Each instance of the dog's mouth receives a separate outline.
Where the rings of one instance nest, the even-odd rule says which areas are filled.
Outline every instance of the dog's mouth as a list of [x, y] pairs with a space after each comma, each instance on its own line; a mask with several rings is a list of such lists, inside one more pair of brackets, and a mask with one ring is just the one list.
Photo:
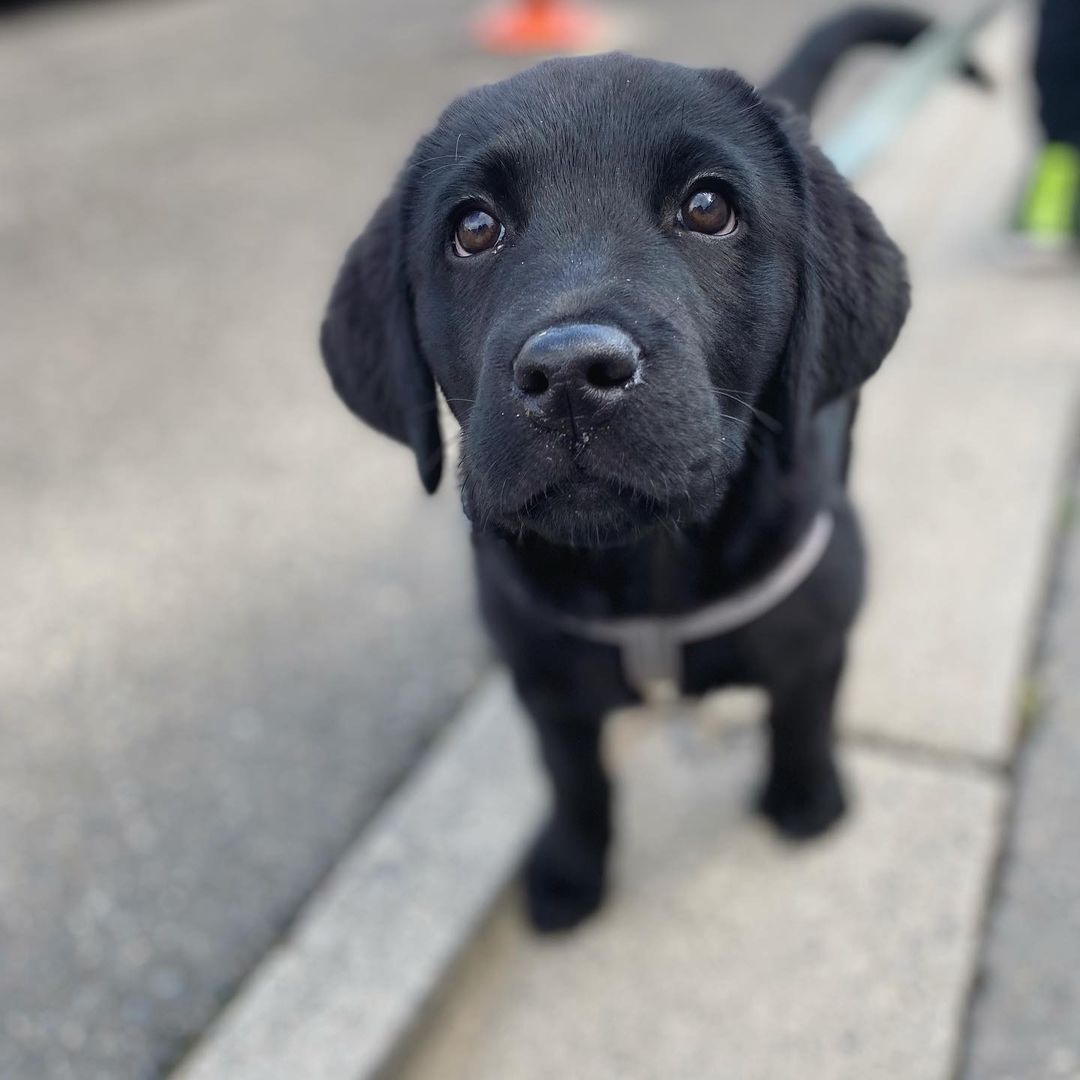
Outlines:
[[589, 444], [573, 451], [563, 443], [550, 440], [522, 445], [511, 442], [502, 458], [474, 458], [477, 446], [489, 451], [492, 439], [478, 437], [465, 440], [462, 461], [462, 497], [466, 513], [479, 529], [493, 528], [507, 536], [522, 538], [531, 535], [560, 546], [594, 549], [629, 544], [658, 529], [672, 530], [703, 523], [714, 515], [726, 495], [740, 459], [735, 453], [718, 453], [713, 439], [691, 456], [677, 438], [668, 452], [642, 438], [637, 441], [606, 439], [595, 433]]
[[596, 548], [626, 543], [662, 522], [671, 520], [678, 512], [673, 507], [651, 495], [617, 480], [581, 473], [572, 479], [564, 479], [546, 486], [532, 496], [513, 513], [502, 515], [499, 524], [508, 532], [533, 532], [552, 542], [568, 546]]

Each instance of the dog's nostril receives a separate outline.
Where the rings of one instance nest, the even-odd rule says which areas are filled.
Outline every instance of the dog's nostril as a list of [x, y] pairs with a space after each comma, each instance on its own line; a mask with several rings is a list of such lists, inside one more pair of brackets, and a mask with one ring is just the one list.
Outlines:
[[533, 368], [520, 372], [518, 380], [518, 384], [523, 393], [534, 396], [543, 395], [549, 388], [549, 379], [543, 371], [537, 368]]
[[606, 358], [590, 364], [586, 371], [586, 380], [590, 386], [596, 389], [604, 390], [623, 387], [630, 381], [636, 370], [636, 363], [622, 358]]

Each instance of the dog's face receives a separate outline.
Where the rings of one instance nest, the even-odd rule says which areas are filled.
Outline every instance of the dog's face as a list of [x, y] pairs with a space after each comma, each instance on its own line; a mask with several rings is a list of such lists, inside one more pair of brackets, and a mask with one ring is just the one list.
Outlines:
[[730, 72], [697, 71], [618, 55], [551, 62], [458, 99], [419, 144], [393, 192], [347, 257], [323, 330], [324, 355], [338, 390], [358, 415], [414, 447], [426, 486], [433, 489], [441, 459], [432, 377], [461, 424], [465, 508], [477, 526], [535, 532], [556, 543], [599, 545], [620, 542], [655, 524], [689, 524], [713, 517], [748, 456], [776, 440], [778, 453], [796, 451], [801, 422], [814, 406], [854, 387], [875, 369], [894, 339], [907, 304], [901, 260], [871, 215], [806, 140], [805, 133]]
[[795, 304], [798, 261], [788, 238], [796, 234], [798, 218], [792, 192], [768, 183], [784, 166], [755, 117], [755, 101], [743, 86], [688, 70], [621, 58], [553, 63], [459, 100], [418, 150], [417, 165], [428, 177], [415, 188], [406, 258], [413, 283], [419, 342], [461, 423], [464, 494], [473, 520], [538, 531], [552, 540], [595, 543], [618, 539], [662, 517], [678, 521], [712, 514], [746, 451], [750, 412], [781, 349]]

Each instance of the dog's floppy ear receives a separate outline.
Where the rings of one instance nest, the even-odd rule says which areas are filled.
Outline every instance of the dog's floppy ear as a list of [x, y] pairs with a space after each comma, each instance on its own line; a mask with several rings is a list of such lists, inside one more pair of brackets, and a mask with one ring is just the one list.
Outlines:
[[812, 144], [801, 120], [789, 116], [781, 121], [789, 140], [801, 191], [803, 208], [802, 255], [797, 303], [779, 373], [782, 417], [789, 444], [798, 441], [811, 415], [825, 404], [852, 393], [876, 371], [895, 342], [909, 309], [910, 293], [904, 259], [867, 204], [855, 194], [822, 152]]
[[433, 376], [418, 347], [407, 280], [402, 240], [403, 227], [400, 186], [380, 205], [366, 229], [349, 248], [333, 289], [321, 331], [321, 352], [334, 387], [350, 410], [374, 428], [412, 447], [422, 482], [428, 493], [434, 492], [441, 476], [443, 455]]

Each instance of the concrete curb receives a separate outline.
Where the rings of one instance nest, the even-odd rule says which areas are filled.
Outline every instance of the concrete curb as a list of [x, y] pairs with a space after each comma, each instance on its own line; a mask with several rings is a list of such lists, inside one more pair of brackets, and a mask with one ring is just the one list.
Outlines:
[[490, 908], [538, 821], [543, 797], [528, 738], [507, 678], [498, 674], [483, 685], [305, 909], [292, 933], [261, 963], [242, 990], [175, 1073], [177, 1080], [258, 1080], [373, 1076], [384, 1066], [417, 1019], [434, 988]]

